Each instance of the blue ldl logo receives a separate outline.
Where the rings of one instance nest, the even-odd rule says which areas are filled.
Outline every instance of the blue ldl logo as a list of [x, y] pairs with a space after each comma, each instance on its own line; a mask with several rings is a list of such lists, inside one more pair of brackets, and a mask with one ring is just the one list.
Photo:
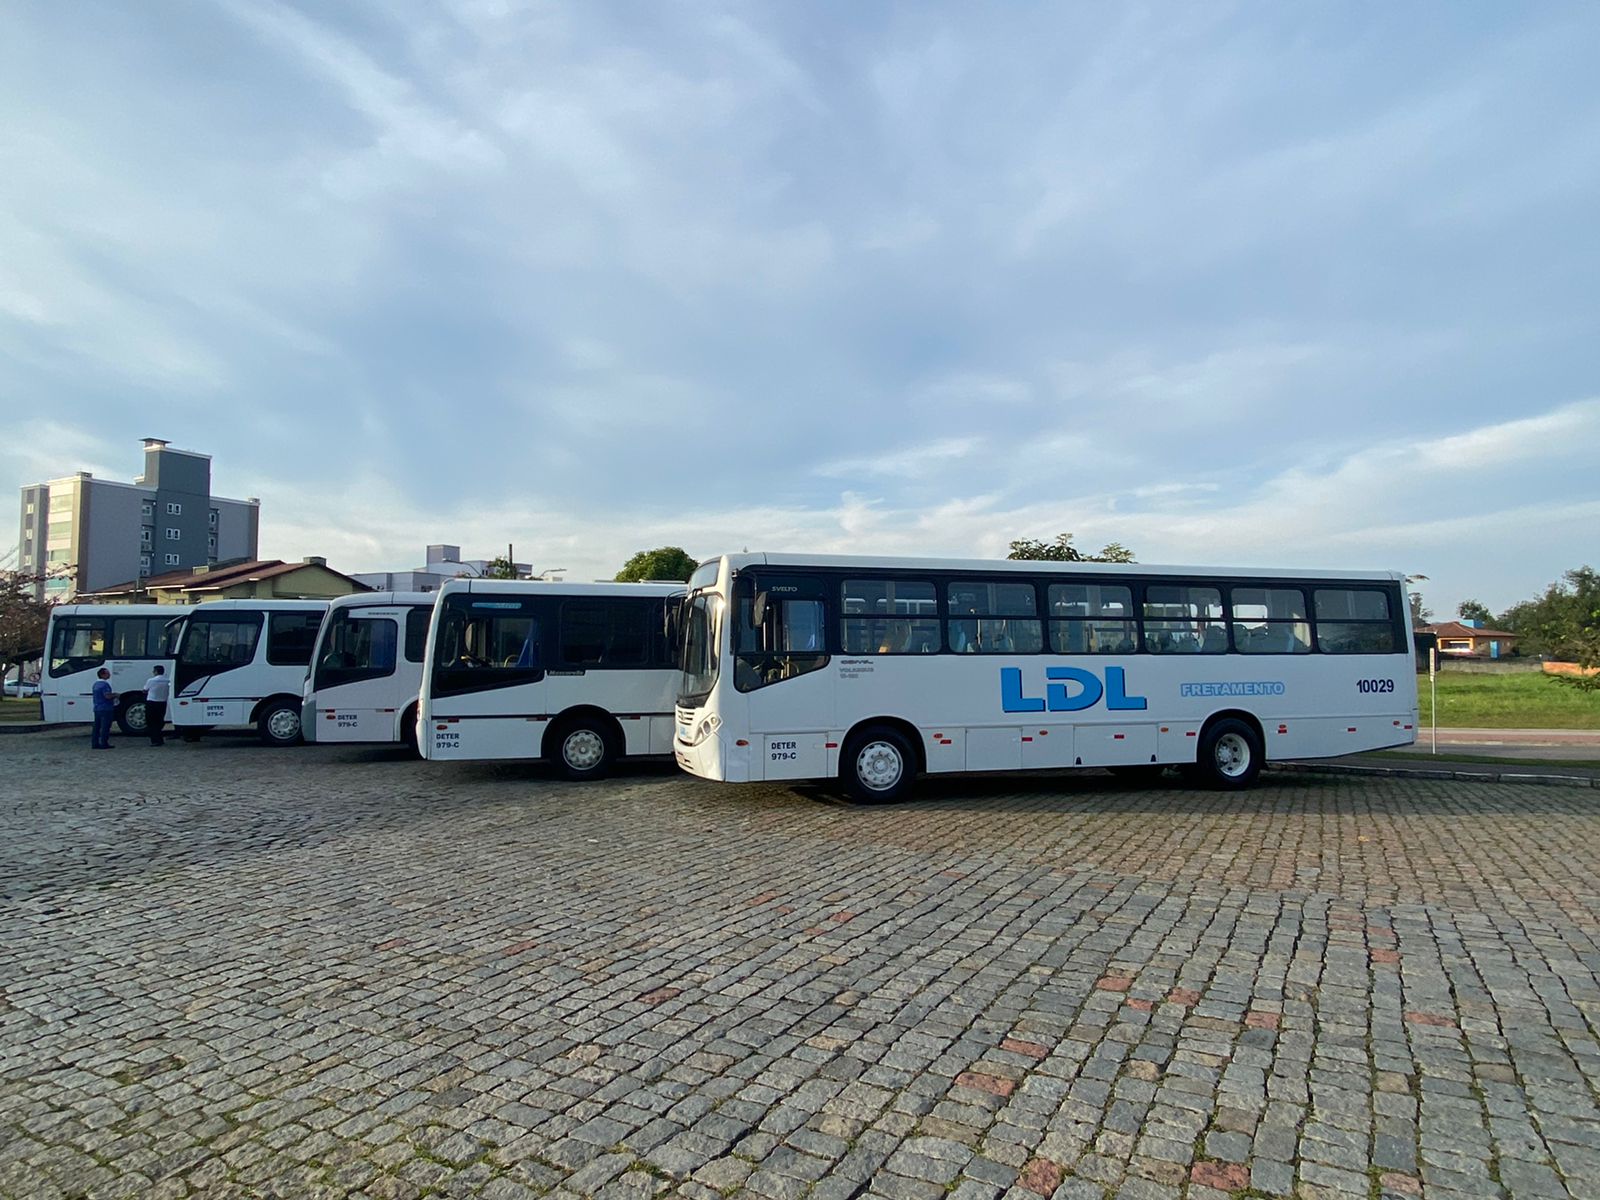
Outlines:
[[1044, 698], [1026, 696], [1023, 691], [1022, 672], [1019, 668], [1000, 668], [1002, 709], [1008, 713], [1043, 712], [1075, 712], [1092, 708], [1104, 698], [1108, 710], [1146, 710], [1147, 698], [1127, 695], [1124, 668], [1106, 667], [1103, 681], [1094, 671], [1073, 667], [1049, 667], [1044, 673], [1048, 682]]

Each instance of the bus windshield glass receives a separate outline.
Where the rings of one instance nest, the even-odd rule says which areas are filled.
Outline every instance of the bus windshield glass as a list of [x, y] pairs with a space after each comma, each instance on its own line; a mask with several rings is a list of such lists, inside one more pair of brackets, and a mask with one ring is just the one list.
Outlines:
[[708, 696], [716, 682], [719, 666], [717, 647], [717, 618], [720, 606], [716, 596], [700, 592], [688, 602], [683, 632], [682, 680], [680, 702], [687, 704], [697, 703]]

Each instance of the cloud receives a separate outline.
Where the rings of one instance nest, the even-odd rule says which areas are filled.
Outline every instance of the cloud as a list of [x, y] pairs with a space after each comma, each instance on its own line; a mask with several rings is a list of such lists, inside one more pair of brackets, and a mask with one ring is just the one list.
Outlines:
[[817, 475], [840, 478], [894, 476], [909, 478], [919, 478], [944, 469], [951, 464], [968, 457], [973, 453], [976, 442], [966, 438], [948, 438], [878, 454], [836, 460], [824, 463], [814, 469]]

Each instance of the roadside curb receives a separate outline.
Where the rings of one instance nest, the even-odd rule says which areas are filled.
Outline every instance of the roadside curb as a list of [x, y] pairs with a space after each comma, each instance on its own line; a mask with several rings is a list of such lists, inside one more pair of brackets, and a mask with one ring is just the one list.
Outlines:
[[38, 733], [57, 727], [48, 724], [40, 723], [0, 723], [0, 735], [15, 734]]
[[1316, 773], [1511, 784], [1574, 787], [1600, 790], [1600, 778], [1536, 772], [1431, 768], [1385, 767], [1331, 764], [1297, 763], [1268, 763], [1267, 770], [1294, 773]]

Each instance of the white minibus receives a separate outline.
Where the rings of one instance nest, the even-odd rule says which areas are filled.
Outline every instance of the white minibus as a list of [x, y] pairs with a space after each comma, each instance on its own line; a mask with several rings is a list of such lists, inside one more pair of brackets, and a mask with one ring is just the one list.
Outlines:
[[147, 733], [143, 688], [155, 665], [163, 665], [169, 677], [174, 672], [167, 626], [176, 614], [171, 605], [61, 604], [51, 610], [47, 632], [45, 661], [40, 693], [44, 723], [90, 722], [92, 718], [91, 689], [101, 666], [110, 669], [112, 690], [118, 694], [116, 720], [123, 733], [134, 737]]
[[1267, 760], [1317, 758], [1409, 744], [1416, 739], [1417, 697], [1404, 579], [1399, 573], [1162, 567], [1109, 564], [743, 554], [711, 559], [692, 576], [684, 609], [683, 676], [676, 712], [675, 753], [682, 768], [703, 778], [731, 781], [837, 779], [858, 800], [889, 801], [905, 796], [920, 773], [1099, 766], [1130, 775], [1153, 775], [1176, 764], [1219, 789], [1247, 787]]
[[328, 601], [299, 600], [217, 600], [190, 608], [184, 613], [175, 638], [175, 666], [169, 713], [178, 732], [187, 740], [197, 740], [206, 730], [255, 728], [264, 743], [279, 747], [301, 742], [301, 705], [307, 668]]
[[323, 620], [304, 687], [301, 715], [301, 730], [307, 742], [400, 742], [416, 747], [416, 720], [428, 631], [437, 593], [407, 592], [377, 592], [340, 597], [332, 601]]
[[418, 728], [422, 757], [432, 760], [549, 758], [569, 779], [600, 778], [621, 756], [671, 755], [678, 674], [674, 620], [683, 584], [450, 580], [440, 590], [429, 637]]

